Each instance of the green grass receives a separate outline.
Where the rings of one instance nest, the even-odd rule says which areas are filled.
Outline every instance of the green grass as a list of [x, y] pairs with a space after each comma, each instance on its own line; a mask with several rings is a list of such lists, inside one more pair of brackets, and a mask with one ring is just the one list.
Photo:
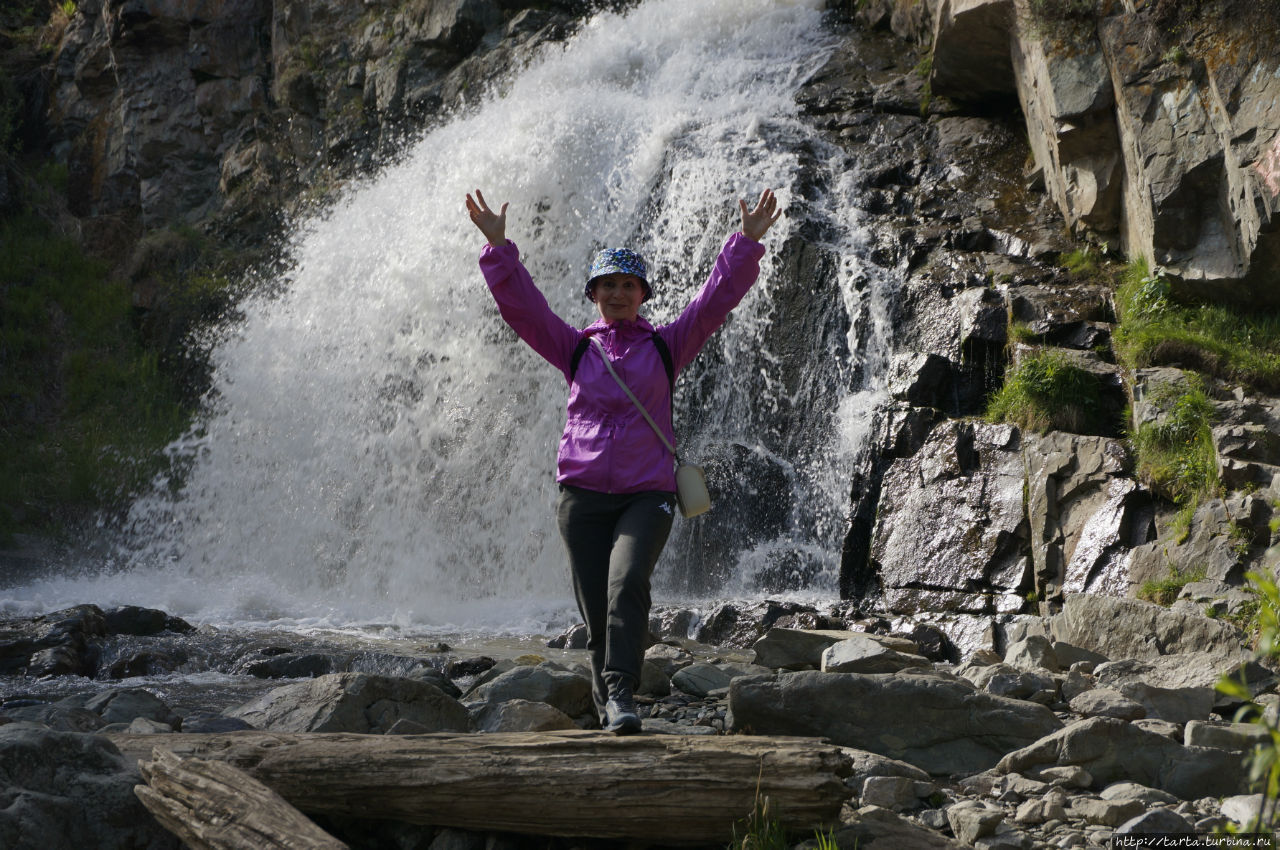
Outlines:
[[110, 279], [104, 265], [84, 256], [74, 241], [59, 235], [39, 216], [24, 213], [0, 224], [0, 364], [0, 540], [15, 532], [52, 533], [71, 517], [120, 504], [150, 479], [157, 467], [157, 450], [180, 432], [189, 418], [175, 386], [161, 371], [157, 354], [140, 345], [128, 292], [123, 283]]
[[1167, 607], [1177, 600], [1179, 594], [1186, 585], [1205, 578], [1206, 572], [1202, 569], [1186, 573], [1171, 571], [1168, 577], [1158, 580], [1148, 580], [1141, 585], [1136, 593], [1137, 598], [1156, 603]]
[[1142, 424], [1131, 436], [1138, 457], [1136, 471], [1139, 478], [1155, 491], [1184, 507], [1184, 511], [1194, 511], [1194, 506], [1215, 495], [1219, 488], [1215, 448], [1211, 431], [1215, 410], [1199, 382], [1193, 380], [1180, 387], [1163, 387], [1151, 400], [1166, 413], [1157, 421]]
[[1170, 364], [1243, 385], [1260, 392], [1272, 394], [1280, 393], [1280, 315], [1253, 310], [1247, 311], [1224, 305], [1181, 305], [1171, 299], [1168, 285], [1158, 277], [1150, 274], [1144, 261], [1129, 266], [1116, 293], [1116, 304], [1121, 323], [1113, 337], [1117, 355], [1129, 369]]
[[1062, 430], [1078, 433], [1094, 433], [1102, 423], [1102, 405], [1098, 380], [1087, 371], [1071, 363], [1065, 355], [1049, 350], [1026, 357], [1006, 379], [1004, 386], [993, 396], [988, 406], [986, 417], [990, 422], [1007, 422], [1032, 431]]

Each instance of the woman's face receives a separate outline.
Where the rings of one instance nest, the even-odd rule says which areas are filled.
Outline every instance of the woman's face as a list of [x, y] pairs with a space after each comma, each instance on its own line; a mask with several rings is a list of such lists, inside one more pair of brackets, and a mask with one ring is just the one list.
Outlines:
[[616, 273], [601, 276], [594, 281], [592, 292], [592, 298], [602, 318], [607, 322], [622, 320], [634, 320], [638, 313], [638, 309], [644, 297], [645, 286], [642, 280], [635, 275]]

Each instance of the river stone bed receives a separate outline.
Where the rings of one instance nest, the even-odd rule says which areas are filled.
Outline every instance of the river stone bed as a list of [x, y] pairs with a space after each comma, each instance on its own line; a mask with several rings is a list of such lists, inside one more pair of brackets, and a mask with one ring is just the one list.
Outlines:
[[[734, 615], [658, 611], [637, 703], [645, 734], [819, 736], [846, 748], [856, 763], [841, 824], [832, 831], [838, 846], [1033, 848], [1105, 847], [1115, 835], [1151, 832], [1206, 832], [1249, 821], [1260, 804], [1247, 782], [1245, 755], [1260, 738], [1257, 726], [1228, 722], [1237, 706], [1215, 696], [1211, 684], [1246, 658], [1238, 644], [1149, 658], [1113, 656], [1114, 647], [1136, 648], [1123, 623], [1142, 629], [1155, 616], [1171, 646], [1181, 637], [1202, 636], [1211, 621], [1193, 610], [1169, 610], [1135, 600], [1076, 595], [1056, 617], [1012, 619], [1003, 631], [1003, 652], [981, 646], [952, 661], [928, 659], [908, 634], [932, 635], [922, 624], [867, 616], [779, 603], [736, 606]], [[18, 803], [0, 811], [0, 845], [32, 848], [35, 834], [60, 846], [177, 847], [128, 791], [141, 779], [102, 733], [164, 734], [249, 729], [410, 734], [596, 728], [584, 651], [530, 653], [497, 659], [426, 642], [398, 655], [309, 638], [242, 638], [235, 652], [205, 633], [221, 664], [258, 684], [252, 695], [224, 688], [203, 708], [166, 701], [167, 677], [108, 679], [123, 643], [135, 653], [200, 655], [201, 633], [158, 613], [129, 618], [88, 605], [35, 618], [1, 623], [0, 796]], [[521, 847], [523, 839], [411, 826], [321, 820], [321, 825], [355, 847]], [[712, 645], [664, 630], [663, 623], [726, 628], [736, 644]], [[1276, 709], [1275, 676], [1253, 664], [1257, 704]], [[1118, 626], [1093, 640], [1073, 625], [1105, 615]], [[57, 657], [74, 673], [29, 676]], [[22, 690], [62, 679], [64, 691]], [[50, 775], [48, 758], [62, 768]]]

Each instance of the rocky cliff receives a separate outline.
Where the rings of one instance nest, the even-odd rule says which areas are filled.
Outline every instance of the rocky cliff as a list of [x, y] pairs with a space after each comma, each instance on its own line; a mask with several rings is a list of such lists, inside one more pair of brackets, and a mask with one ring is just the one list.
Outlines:
[[[938, 173], [940, 154], [952, 171], [941, 179], [907, 181], [884, 223], [894, 229], [907, 271], [900, 298], [892, 400], [882, 412], [880, 448], [854, 483], [854, 515], [845, 555], [845, 591], [877, 595], [892, 612], [950, 611], [958, 633], [1020, 609], [1055, 606], [1065, 592], [1134, 593], [1145, 583], [1173, 577], [1188, 605], [1220, 615], [1240, 608], [1230, 591], [1274, 541], [1277, 455], [1269, 450], [1274, 402], [1256, 382], [1216, 372], [1192, 348], [1170, 344], [1156, 357], [1117, 364], [1115, 281], [1088, 261], [1090, 250], [1145, 262], [1146, 284], [1159, 286], [1170, 304], [1198, 300], [1275, 304], [1277, 186], [1274, 167], [1280, 152], [1280, 48], [1259, 33], [1274, 30], [1274, 7], [1266, 3], [1195, 4], [1179, 11], [1156, 3], [1047, 4], [1009, 0], [884, 1], [859, 4], [862, 24], [889, 28], [905, 41], [927, 45], [928, 94], [915, 160], [917, 174]], [[974, 423], [995, 384], [1048, 351], [1096, 378], [1098, 419], [1030, 428]], [[1146, 426], [1170, 428], [1170, 403], [1187, 385], [1206, 387], [1209, 491], [1199, 498], [1182, 497], [1144, 470], [1131, 438]], [[1044, 227], [1054, 218], [1077, 239], [1074, 254]], [[1023, 189], [1051, 204], [1057, 215], [1034, 209]], [[1184, 507], [1183, 525], [1171, 520], [1175, 501]], [[938, 201], [967, 212], [938, 213]], [[1024, 129], [1029, 151], [1011, 136]], [[1026, 162], [1000, 161], [1022, 150]]]

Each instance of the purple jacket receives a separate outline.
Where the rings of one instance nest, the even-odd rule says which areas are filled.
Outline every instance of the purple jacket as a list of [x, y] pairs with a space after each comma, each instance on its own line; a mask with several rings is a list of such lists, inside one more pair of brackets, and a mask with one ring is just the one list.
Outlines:
[[[675, 491], [674, 458], [607, 370], [593, 344], [582, 357], [569, 393], [566, 425], [559, 444], [557, 482], [605, 493]], [[599, 337], [615, 369], [673, 443], [669, 385], [660, 354], [650, 337], [654, 329], [644, 317], [607, 324], [602, 318], [581, 331], [556, 316], [520, 261], [518, 249], [512, 242], [498, 248], [485, 244], [479, 264], [504, 320], [540, 355], [562, 371], [568, 381], [571, 356], [585, 334]], [[705, 285], [675, 321], [656, 329], [669, 347], [677, 375], [689, 363], [755, 282], [765, 247], [737, 232], [727, 240]]]

